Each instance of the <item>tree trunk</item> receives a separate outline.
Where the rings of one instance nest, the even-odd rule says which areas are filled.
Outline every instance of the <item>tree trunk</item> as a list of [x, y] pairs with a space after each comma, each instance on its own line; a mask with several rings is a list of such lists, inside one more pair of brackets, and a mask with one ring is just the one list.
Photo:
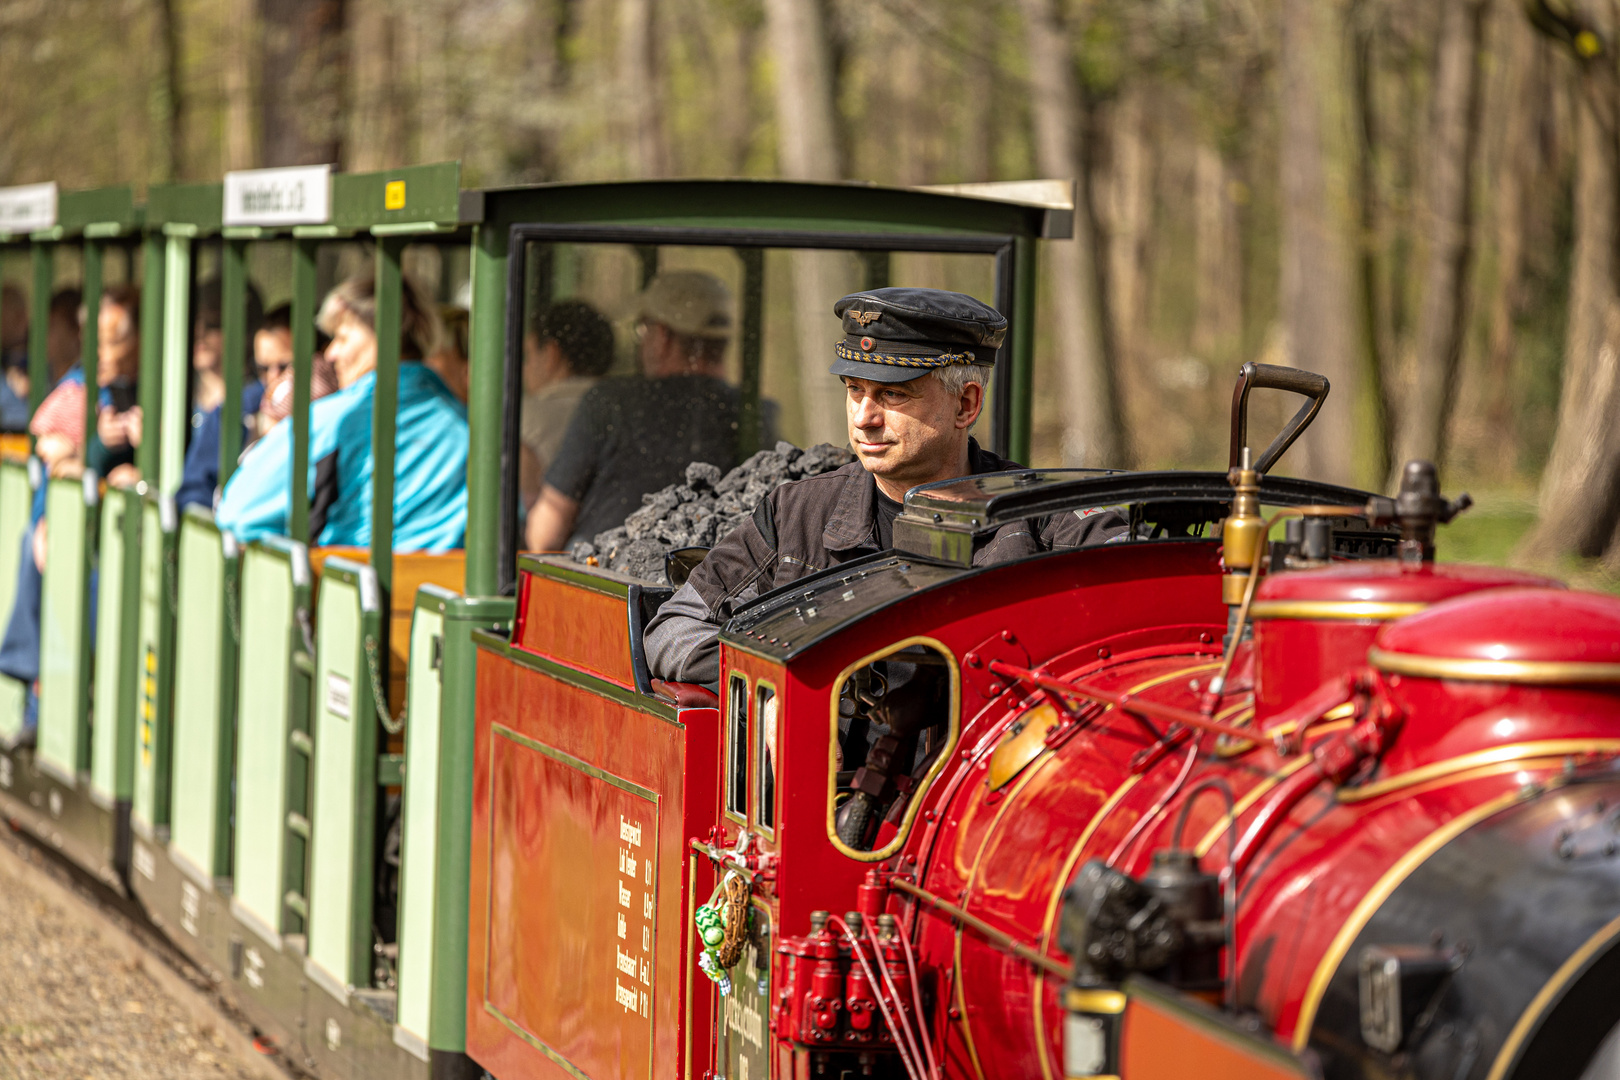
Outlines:
[[1127, 466], [1120, 433], [1120, 410], [1115, 364], [1102, 329], [1104, 307], [1100, 285], [1099, 252], [1089, 178], [1080, 140], [1084, 137], [1080, 99], [1070, 56], [1069, 39], [1052, 0], [1021, 0], [1031, 74], [1031, 92], [1037, 166], [1042, 175], [1057, 178], [1072, 177], [1078, 181], [1074, 239], [1044, 245], [1055, 309], [1064, 422], [1062, 449], [1064, 466]]
[[[765, 0], [766, 27], [775, 70], [775, 112], [779, 171], [786, 178], [829, 181], [842, 177], [834, 87], [825, 14], [817, 0]], [[840, 334], [831, 312], [832, 305], [853, 283], [853, 261], [843, 252], [798, 252], [792, 256], [795, 326], [799, 349], [800, 392], [806, 442], [828, 441], [842, 446], [847, 440], [843, 387], [826, 372], [833, 359], [832, 345]]]
[[1196, 147], [1194, 167], [1195, 256], [1197, 261], [1196, 310], [1192, 341], [1193, 349], [1207, 361], [1224, 360], [1238, 351], [1242, 331], [1243, 281], [1238, 212], [1229, 193], [1233, 182], [1230, 168], [1220, 149], [1206, 140]]
[[156, 0], [153, 10], [155, 18], [156, 52], [162, 59], [162, 69], [152, 96], [153, 120], [164, 150], [155, 156], [160, 166], [159, 180], [176, 181], [183, 176], [184, 136], [184, 99], [181, 75], [181, 34], [174, 0]]
[[349, 53], [351, 78], [347, 137], [345, 141], [345, 169], [356, 172], [376, 171], [406, 164], [403, 82], [398, 45], [399, 17], [388, 0], [350, 0]]
[[1443, 0], [1431, 118], [1427, 140], [1429, 158], [1423, 210], [1429, 246], [1415, 346], [1415, 377], [1412, 395], [1402, 411], [1390, 483], [1396, 482], [1405, 461], [1418, 458], [1443, 463], [1466, 326], [1472, 266], [1474, 164], [1479, 137], [1480, 65], [1486, 6], [1479, 0]]
[[253, 60], [256, 52], [253, 39], [256, 28], [253, 0], [228, 0], [222, 61], [224, 109], [223, 167], [225, 171], [254, 168], [258, 162], [258, 148], [254, 128], [254, 95], [256, 84]]
[[261, 162], [268, 167], [340, 162], [345, 54], [343, 46], [345, 15], [343, 0], [257, 0], [260, 25], [259, 42]]
[[1615, 137], [1620, 90], [1612, 56], [1605, 55], [1581, 66], [1575, 98], [1576, 148], [1573, 225], [1574, 245], [1565, 345], [1565, 358], [1556, 434], [1541, 486], [1540, 522], [1521, 548], [1520, 555], [1533, 562], [1553, 561], [1562, 555], [1597, 556], [1610, 546], [1620, 512], [1620, 410], [1620, 269], [1616, 256], [1620, 225], [1620, 145]]
[[617, 6], [618, 28], [617, 53], [620, 101], [621, 144], [624, 150], [626, 171], [630, 177], [656, 177], [665, 175], [668, 169], [668, 155], [662, 137], [656, 62], [653, 0], [619, 0]]
[[1347, 484], [1355, 481], [1353, 417], [1357, 395], [1356, 364], [1359, 349], [1348, 220], [1344, 120], [1334, 107], [1343, 103], [1340, 8], [1312, 0], [1282, 0], [1282, 41], [1280, 51], [1280, 127], [1279, 154], [1281, 199], [1280, 310], [1289, 364], [1326, 375], [1333, 391], [1296, 453], [1290, 469], [1315, 479]]

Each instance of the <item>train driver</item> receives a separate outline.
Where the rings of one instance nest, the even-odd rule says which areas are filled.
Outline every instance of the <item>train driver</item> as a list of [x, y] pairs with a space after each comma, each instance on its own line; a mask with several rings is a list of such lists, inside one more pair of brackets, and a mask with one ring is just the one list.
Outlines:
[[[920, 484], [1021, 467], [981, 448], [969, 434], [984, 405], [985, 385], [1008, 322], [998, 311], [967, 295], [933, 289], [885, 288], [845, 296], [833, 306], [845, 331], [830, 371], [845, 383], [849, 440], [858, 460], [837, 470], [780, 486], [757, 506], [752, 518], [719, 542], [648, 626], [644, 644], [653, 675], [666, 680], [718, 685], [718, 628], [754, 597], [828, 567], [892, 547], [892, 529], [907, 490]], [[980, 566], [1009, 561], [1049, 549], [1098, 545], [1124, 533], [1127, 523], [1113, 512], [1092, 512], [1010, 523], [977, 545], [973, 562]]]

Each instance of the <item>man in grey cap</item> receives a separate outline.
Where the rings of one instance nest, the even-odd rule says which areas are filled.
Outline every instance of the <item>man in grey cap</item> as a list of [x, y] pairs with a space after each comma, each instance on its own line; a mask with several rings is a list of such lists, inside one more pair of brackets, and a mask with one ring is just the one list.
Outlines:
[[[888, 549], [906, 491], [921, 484], [1020, 467], [981, 448], [969, 433], [984, 407], [985, 385], [1007, 327], [1005, 316], [970, 296], [931, 289], [886, 288], [846, 296], [833, 307], [845, 330], [830, 372], [845, 382], [849, 440], [858, 460], [837, 470], [777, 487], [756, 509], [750, 520], [720, 541], [650, 624], [644, 642], [652, 674], [665, 680], [715, 685], [718, 680], [719, 627], [752, 598], [830, 566]], [[1115, 513], [1071, 514], [1008, 524], [984, 539], [974, 551], [974, 566], [1005, 562], [1042, 551], [1104, 543], [1125, 531], [1126, 523]]]
[[681, 481], [690, 462], [707, 462], [727, 471], [736, 465], [740, 393], [722, 379], [724, 355], [733, 327], [732, 298], [725, 284], [707, 272], [674, 269], [654, 276], [639, 299], [637, 330], [640, 376], [603, 380], [585, 394], [574, 413], [527, 523], [528, 550], [558, 550], [619, 525], [641, 504], [642, 495]]

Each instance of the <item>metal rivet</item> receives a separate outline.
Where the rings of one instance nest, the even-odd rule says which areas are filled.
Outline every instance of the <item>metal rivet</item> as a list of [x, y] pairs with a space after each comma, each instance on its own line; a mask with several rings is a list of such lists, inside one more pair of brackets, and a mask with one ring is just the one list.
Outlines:
[[1101, 647], [1097, 650], [1097, 655], [1099, 659], [1108, 659], [1111, 655], [1111, 651], [1107, 646]]
[[1010, 630], [1003, 630], [1000, 635], [1002, 640], [1008, 643], [1012, 643], [1016, 641], [1016, 635]]

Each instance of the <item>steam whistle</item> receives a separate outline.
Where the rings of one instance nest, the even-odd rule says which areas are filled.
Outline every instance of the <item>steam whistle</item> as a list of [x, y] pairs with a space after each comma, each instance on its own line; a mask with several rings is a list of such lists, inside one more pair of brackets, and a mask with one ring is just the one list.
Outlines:
[[1436, 465], [1426, 460], [1411, 460], [1404, 465], [1399, 491], [1394, 499], [1375, 495], [1367, 504], [1368, 522], [1375, 526], [1397, 524], [1402, 532], [1397, 546], [1397, 558], [1404, 565], [1419, 565], [1432, 562], [1435, 555], [1435, 538], [1438, 525], [1448, 523], [1473, 504], [1471, 497], [1465, 492], [1452, 501], [1440, 495]]

